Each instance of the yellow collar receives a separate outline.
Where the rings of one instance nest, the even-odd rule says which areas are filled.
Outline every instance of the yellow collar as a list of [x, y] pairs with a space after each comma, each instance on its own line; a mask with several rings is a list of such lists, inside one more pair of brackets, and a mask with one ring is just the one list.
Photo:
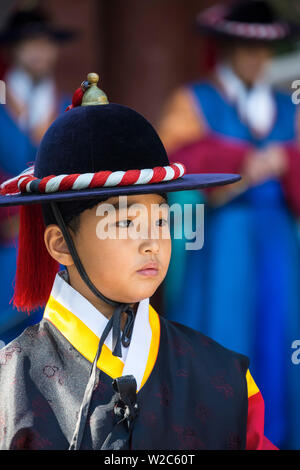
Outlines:
[[[58, 273], [45, 309], [44, 318], [50, 321], [72, 345], [76, 349], [90, 362], [92, 363], [96, 354], [100, 337], [108, 321], [91, 303], [69, 285], [62, 277], [62, 273]], [[122, 359], [112, 355], [111, 338], [111, 333], [103, 346], [97, 367], [114, 379], [123, 375], [134, 375], [137, 381], [138, 392], [146, 382], [150, 375], [156, 362], [160, 340], [160, 323], [159, 316], [149, 303], [149, 298], [140, 302], [138, 307], [130, 345], [126, 350], [122, 346]]]

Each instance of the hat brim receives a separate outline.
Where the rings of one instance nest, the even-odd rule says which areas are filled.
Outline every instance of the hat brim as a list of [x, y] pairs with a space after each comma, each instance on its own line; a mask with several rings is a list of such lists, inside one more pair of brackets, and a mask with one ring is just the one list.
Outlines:
[[279, 43], [290, 40], [295, 40], [299, 37], [300, 29], [295, 27], [290, 26], [291, 31], [280, 37], [264, 37], [254, 36], [250, 37], [242, 34], [235, 34], [224, 31], [205, 24], [196, 24], [196, 31], [201, 34], [215, 37], [216, 39], [225, 40], [225, 39], [242, 41], [250, 43], [255, 43], [274, 44]]
[[44, 203], [85, 199], [109, 197], [122, 195], [147, 194], [157, 192], [173, 192], [187, 190], [202, 189], [234, 183], [240, 180], [241, 176], [237, 174], [226, 174], [221, 173], [217, 174], [189, 174], [172, 181], [140, 185], [106, 187], [78, 190], [71, 190], [62, 192], [50, 193], [33, 193], [10, 195], [4, 195], [0, 196], [0, 207]]
[[12, 44], [17, 43], [23, 40], [34, 38], [42, 36], [47, 36], [55, 42], [62, 43], [70, 41], [76, 39], [79, 35], [79, 31], [49, 28], [47, 29], [42, 29], [23, 31], [5, 31], [0, 34], [0, 44]]

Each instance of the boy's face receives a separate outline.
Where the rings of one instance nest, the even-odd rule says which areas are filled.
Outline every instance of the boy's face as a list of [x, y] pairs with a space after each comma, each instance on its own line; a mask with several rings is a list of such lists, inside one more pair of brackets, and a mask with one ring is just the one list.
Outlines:
[[[164, 198], [157, 194], [148, 194], [116, 197], [112, 197], [92, 208], [84, 211], [80, 216], [80, 225], [73, 237], [78, 254], [90, 279], [102, 294], [111, 299], [125, 303], [134, 303], [152, 296], [165, 277], [168, 269], [171, 253], [171, 241], [168, 223], [168, 206]], [[77, 271], [74, 265], [68, 267], [71, 281]]]

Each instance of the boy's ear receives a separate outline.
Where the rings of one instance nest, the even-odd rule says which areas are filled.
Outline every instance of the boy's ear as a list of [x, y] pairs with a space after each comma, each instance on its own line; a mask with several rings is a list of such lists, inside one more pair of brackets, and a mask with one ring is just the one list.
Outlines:
[[44, 240], [47, 250], [51, 257], [61, 264], [66, 266], [70, 266], [74, 264], [73, 260], [69, 252], [69, 250], [62, 233], [62, 232], [58, 225], [52, 224], [46, 227], [44, 234]]

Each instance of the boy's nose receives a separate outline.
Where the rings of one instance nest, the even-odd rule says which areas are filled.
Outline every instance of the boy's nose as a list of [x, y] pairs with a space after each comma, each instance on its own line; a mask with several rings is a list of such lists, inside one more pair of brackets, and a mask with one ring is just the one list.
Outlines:
[[158, 240], [152, 239], [142, 240], [140, 247], [140, 251], [143, 253], [149, 253], [158, 254], [159, 252], [159, 245]]

